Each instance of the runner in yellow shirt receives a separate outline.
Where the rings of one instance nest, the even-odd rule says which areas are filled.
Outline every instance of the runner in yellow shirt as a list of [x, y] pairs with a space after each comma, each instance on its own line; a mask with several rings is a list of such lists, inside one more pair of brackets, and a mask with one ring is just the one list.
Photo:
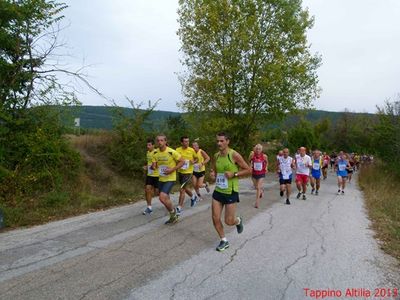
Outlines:
[[161, 134], [157, 136], [157, 142], [159, 147], [159, 151], [154, 154], [153, 158], [152, 169], [155, 170], [157, 169], [159, 173], [159, 198], [161, 203], [163, 204], [170, 214], [170, 218], [164, 224], [172, 224], [178, 222], [178, 216], [173, 204], [170, 199], [169, 194], [176, 180], [176, 171], [183, 166], [184, 160], [178, 152], [171, 148], [167, 146], [167, 139], [165, 135]]
[[152, 197], [156, 194], [158, 194], [158, 183], [159, 175], [157, 169], [153, 170], [152, 168], [153, 158], [154, 154], [158, 152], [154, 145], [154, 141], [151, 139], [147, 139], [147, 164], [142, 168], [147, 172], [145, 184], [145, 196], [147, 204], [147, 208], [143, 212], [144, 215], [150, 215], [152, 212]]
[[182, 146], [177, 148], [176, 151], [183, 157], [184, 163], [178, 171], [179, 182], [181, 186], [179, 199], [179, 203], [177, 207], [177, 214], [180, 215], [182, 211], [186, 193], [191, 199], [191, 206], [194, 206], [198, 200], [196, 195], [192, 193], [191, 189], [187, 186], [189, 182], [190, 184], [193, 173], [193, 165], [197, 162], [198, 158], [197, 154], [193, 148], [189, 147], [189, 139], [186, 135], [180, 138]]
[[208, 182], [204, 183], [205, 175], [205, 170], [206, 172], [205, 166], [210, 160], [209, 156], [204, 150], [200, 149], [199, 145], [197, 141], [196, 141], [192, 143], [193, 148], [196, 152], [198, 157], [198, 161], [194, 164], [193, 168], [193, 175], [192, 180], [196, 194], [199, 200], [202, 200], [200, 192], [200, 188], [205, 188], [208, 194], [210, 190]]

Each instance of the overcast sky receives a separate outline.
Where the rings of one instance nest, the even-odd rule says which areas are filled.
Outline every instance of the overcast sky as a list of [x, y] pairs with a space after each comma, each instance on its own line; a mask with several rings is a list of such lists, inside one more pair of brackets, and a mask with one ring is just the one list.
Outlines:
[[[157, 109], [161, 110], [178, 111], [176, 103], [182, 99], [181, 88], [176, 73], [183, 69], [179, 61], [180, 42], [176, 34], [178, 28], [177, 17], [178, 0], [67, 0], [68, 8], [64, 11], [65, 21], [71, 24], [61, 35], [68, 45], [68, 51], [71, 55], [69, 62], [71, 66], [92, 65], [86, 71], [92, 84], [108, 97], [114, 99], [120, 106], [130, 106], [125, 100], [125, 95], [136, 102], [161, 99]], [[318, 52], [322, 57], [323, 64], [318, 71], [322, 92], [321, 97], [314, 102], [315, 108], [332, 111], [342, 111], [346, 108], [352, 111], [363, 112], [376, 112], [375, 105], [382, 105], [385, 99], [394, 97], [400, 90], [400, 0], [303, 0], [304, 5], [315, 18], [315, 24], [308, 34], [313, 53]], [[102, 105], [110, 103], [83, 88], [78, 96], [83, 105]]]

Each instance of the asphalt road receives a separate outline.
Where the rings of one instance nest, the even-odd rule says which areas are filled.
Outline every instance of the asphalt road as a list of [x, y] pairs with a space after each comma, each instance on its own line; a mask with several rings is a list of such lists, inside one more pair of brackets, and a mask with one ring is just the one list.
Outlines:
[[[276, 179], [272, 174], [267, 178], [265, 195], [258, 210], [253, 207], [255, 194], [248, 179], [241, 180], [239, 212], [244, 216], [245, 231], [238, 236], [234, 227], [226, 231], [231, 247], [222, 253], [215, 251], [218, 239], [211, 222], [210, 194], [194, 208], [186, 207], [180, 222], [172, 226], [164, 225], [166, 214], [163, 207], [156, 200], [152, 216], [141, 216], [144, 202], [22, 230], [17, 230], [0, 234], [0, 299], [316, 299], [317, 293], [337, 293], [324, 299], [400, 299], [393, 289], [400, 289], [400, 267], [396, 261], [382, 252], [370, 229], [361, 193], [352, 182], [344, 196], [336, 194], [335, 178], [331, 172], [328, 180], [324, 181], [319, 196], [308, 195], [307, 201], [295, 200], [295, 192], [290, 206], [284, 204], [284, 199], [280, 198]], [[351, 297], [345, 297], [348, 289], [355, 289]], [[385, 293], [386, 297], [374, 297], [376, 292]]]

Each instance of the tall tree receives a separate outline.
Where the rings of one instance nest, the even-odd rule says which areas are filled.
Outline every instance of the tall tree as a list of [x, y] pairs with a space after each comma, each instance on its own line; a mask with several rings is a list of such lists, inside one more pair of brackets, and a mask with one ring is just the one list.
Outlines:
[[320, 63], [319, 56], [311, 54], [305, 33], [313, 24], [313, 19], [309, 16], [308, 11], [303, 9], [301, 0], [222, 0], [218, 1], [202, 0], [180, 0], [178, 10], [180, 26], [178, 32], [182, 45], [183, 58], [182, 62], [186, 69], [180, 77], [185, 98], [180, 104], [183, 109], [189, 112], [200, 112], [208, 119], [210, 115], [221, 118], [221, 124], [225, 124], [238, 141], [245, 142], [268, 118], [282, 117], [286, 112], [309, 107], [312, 101], [319, 93], [316, 70]]

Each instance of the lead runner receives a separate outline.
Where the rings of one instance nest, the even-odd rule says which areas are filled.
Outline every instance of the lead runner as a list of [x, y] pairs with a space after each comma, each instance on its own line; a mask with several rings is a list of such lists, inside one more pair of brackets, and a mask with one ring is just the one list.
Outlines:
[[213, 168], [210, 174], [211, 178], [216, 180], [216, 186], [213, 193], [212, 208], [212, 216], [213, 224], [221, 240], [216, 249], [218, 251], [223, 251], [229, 247], [229, 243], [225, 236], [223, 225], [221, 219], [222, 212], [225, 206], [225, 224], [229, 226], [236, 226], [239, 235], [243, 230], [243, 222], [242, 217], [236, 215], [236, 203], [239, 202], [239, 186], [238, 177], [251, 174], [251, 169], [250, 167], [239, 153], [229, 147], [230, 140], [228, 135], [223, 132], [217, 133], [217, 144], [220, 151], [214, 155]]

